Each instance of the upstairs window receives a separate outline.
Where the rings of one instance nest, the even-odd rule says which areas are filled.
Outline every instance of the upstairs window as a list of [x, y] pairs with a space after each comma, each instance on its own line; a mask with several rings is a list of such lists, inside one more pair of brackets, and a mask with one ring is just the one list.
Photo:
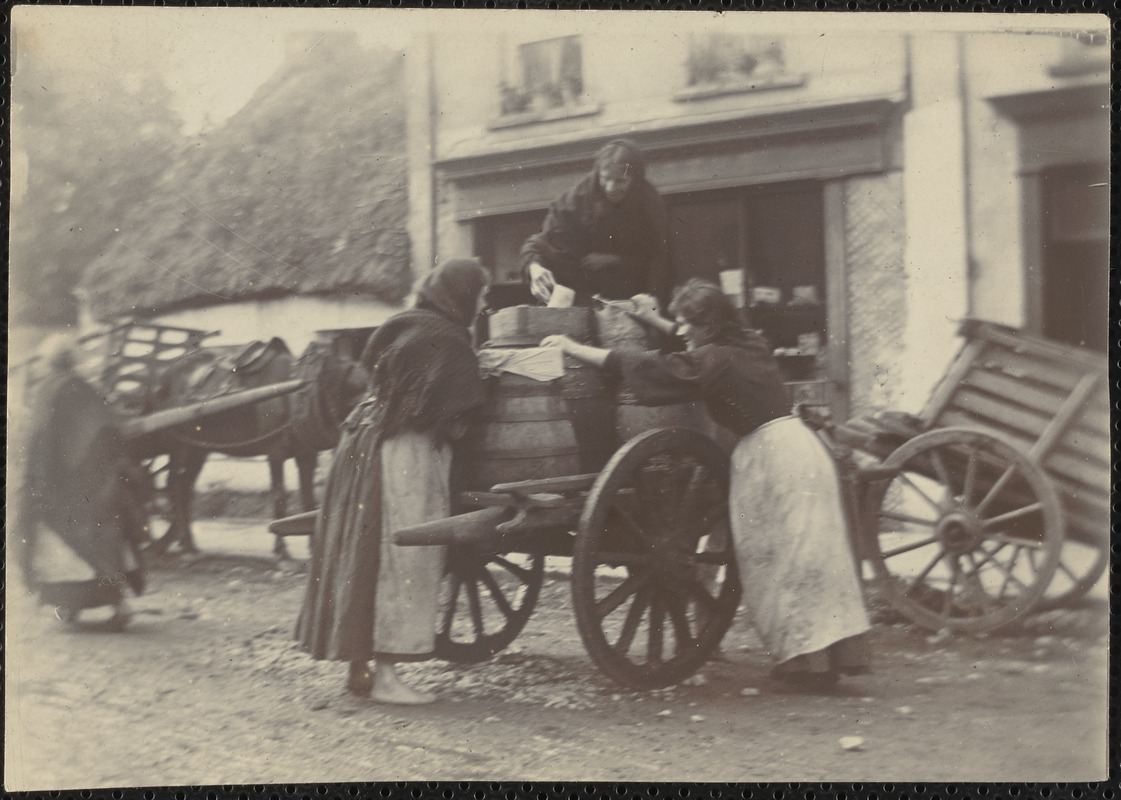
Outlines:
[[781, 88], [802, 85], [805, 76], [791, 74], [787, 71], [783, 41], [769, 37], [738, 35], [718, 32], [690, 36], [685, 66], [685, 89], [674, 96], [679, 100], [691, 100], [723, 94], [773, 88]]
[[1108, 45], [1108, 33], [1104, 30], [1097, 32], [1076, 32], [1064, 34], [1059, 50], [1059, 59], [1049, 67], [1049, 73], [1054, 77], [1067, 78], [1108, 71], [1109, 67], [1110, 53]]
[[520, 44], [504, 64], [503, 75], [499, 85], [499, 118], [490, 127], [503, 127], [508, 125], [594, 113], [599, 108], [591, 103], [586, 95], [583, 68], [583, 55], [580, 37], [573, 35]]

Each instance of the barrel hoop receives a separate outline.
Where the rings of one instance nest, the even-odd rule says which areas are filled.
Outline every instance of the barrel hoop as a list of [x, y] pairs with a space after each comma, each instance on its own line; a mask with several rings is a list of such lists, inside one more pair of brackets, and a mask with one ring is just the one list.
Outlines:
[[535, 347], [539, 345], [540, 339], [534, 336], [503, 335], [488, 339], [482, 347], [486, 349]]
[[506, 385], [497, 385], [494, 390], [494, 395], [500, 397], [556, 397], [557, 395], [553, 388], [554, 381], [538, 382], [537, 386], [529, 385], [516, 386]]
[[519, 424], [530, 422], [570, 422], [572, 418], [571, 412], [544, 409], [538, 412], [521, 412], [514, 418], [504, 416], [494, 413], [485, 413], [480, 415], [476, 418], [481, 422], [503, 425]]
[[578, 450], [575, 446], [561, 447], [525, 449], [510, 450], [506, 449], [492, 451], [477, 457], [478, 462], [501, 462], [525, 459], [534, 459], [558, 456], [578, 456]]

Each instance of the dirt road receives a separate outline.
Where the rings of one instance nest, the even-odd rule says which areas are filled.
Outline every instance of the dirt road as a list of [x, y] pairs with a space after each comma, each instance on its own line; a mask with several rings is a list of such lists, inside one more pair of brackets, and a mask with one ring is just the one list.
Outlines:
[[[669, 690], [642, 694], [622, 689], [597, 673], [578, 639], [564, 576], [550, 577], [532, 619], [514, 645], [489, 662], [468, 667], [435, 662], [407, 666], [414, 683], [439, 693], [440, 703], [419, 709], [387, 707], [354, 698], [343, 691], [344, 666], [315, 662], [295, 648], [290, 636], [303, 591], [304, 575], [271, 564], [262, 527], [198, 523], [206, 556], [192, 562], [174, 558], [150, 566], [151, 591], [136, 601], [137, 616], [125, 634], [106, 633], [89, 624], [72, 631], [29, 600], [8, 572], [5, 787], [9, 789], [406, 780], [684, 781], [1092, 781], [1106, 778], [1107, 611], [1103, 593], [1095, 593], [1084, 607], [1035, 617], [997, 635], [943, 639], [902, 623], [882, 622], [873, 630], [876, 674], [846, 680], [835, 695], [784, 695], [768, 688], [768, 665], [743, 613], [724, 641], [721, 659], [711, 662], [692, 681]], [[230, 546], [240, 536], [254, 539], [254, 547]]]

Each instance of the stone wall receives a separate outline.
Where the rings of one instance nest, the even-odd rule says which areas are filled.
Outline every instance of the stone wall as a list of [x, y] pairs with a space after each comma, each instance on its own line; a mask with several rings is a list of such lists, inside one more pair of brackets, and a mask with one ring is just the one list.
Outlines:
[[880, 408], [891, 408], [896, 400], [900, 385], [900, 368], [903, 358], [903, 334], [906, 317], [906, 279], [903, 262], [906, 231], [901, 173], [892, 173], [852, 178], [844, 182], [844, 204], [845, 259], [847, 276], [850, 403], [850, 414], [856, 415]]

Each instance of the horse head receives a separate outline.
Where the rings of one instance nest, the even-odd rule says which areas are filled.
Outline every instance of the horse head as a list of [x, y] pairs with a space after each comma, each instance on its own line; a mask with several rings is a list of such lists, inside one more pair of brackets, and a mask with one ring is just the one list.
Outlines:
[[318, 449], [329, 449], [337, 444], [339, 426], [367, 393], [368, 374], [346, 344], [339, 338], [329, 344], [312, 341], [296, 362], [294, 377], [308, 381], [307, 413]]

